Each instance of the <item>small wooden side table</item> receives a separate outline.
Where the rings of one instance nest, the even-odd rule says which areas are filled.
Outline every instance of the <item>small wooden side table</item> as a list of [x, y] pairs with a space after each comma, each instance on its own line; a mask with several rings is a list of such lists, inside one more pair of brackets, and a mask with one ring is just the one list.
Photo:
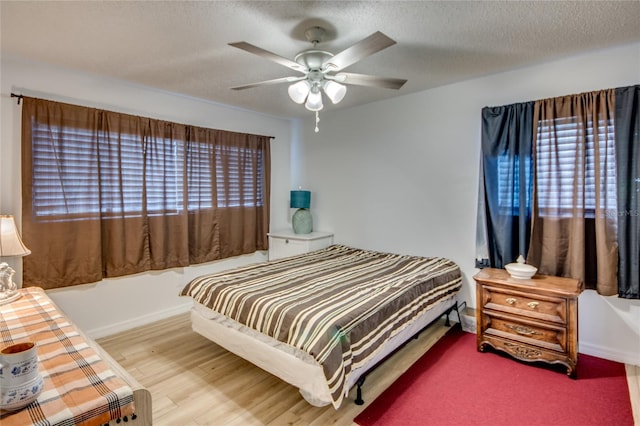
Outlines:
[[269, 240], [269, 249], [268, 256], [269, 260], [275, 260], [280, 258], [302, 254], [328, 247], [333, 244], [333, 233], [315, 231], [308, 234], [296, 234], [291, 230], [285, 230], [283, 231], [271, 232], [268, 234]]
[[503, 269], [485, 268], [473, 277], [477, 283], [476, 290], [477, 350], [484, 351], [486, 345], [505, 352], [520, 360], [531, 362], [539, 361], [566, 366], [568, 375], [574, 379], [578, 357], [578, 297], [584, 289], [583, 283], [574, 279], [540, 275], [536, 275], [530, 279], [514, 279]]

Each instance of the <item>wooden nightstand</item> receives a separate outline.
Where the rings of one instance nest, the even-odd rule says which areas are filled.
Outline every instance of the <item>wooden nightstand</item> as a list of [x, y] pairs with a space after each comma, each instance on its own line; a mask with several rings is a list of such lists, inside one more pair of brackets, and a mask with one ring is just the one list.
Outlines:
[[305, 253], [327, 247], [333, 244], [333, 234], [326, 232], [312, 232], [308, 234], [296, 234], [292, 231], [284, 230], [286, 231], [271, 232], [268, 234], [269, 238], [269, 252], [268, 254], [269, 260], [273, 260]]
[[506, 270], [486, 268], [474, 276], [477, 286], [476, 290], [477, 347], [482, 352], [487, 344], [518, 359], [531, 362], [539, 361], [566, 366], [568, 375], [574, 378], [578, 357], [578, 297], [584, 288], [583, 283], [575, 279], [538, 275], [530, 279], [512, 279]]

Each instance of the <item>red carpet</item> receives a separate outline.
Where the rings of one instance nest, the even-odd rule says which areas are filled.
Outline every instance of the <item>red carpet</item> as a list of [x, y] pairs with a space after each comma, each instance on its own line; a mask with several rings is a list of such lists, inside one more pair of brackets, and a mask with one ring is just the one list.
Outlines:
[[481, 353], [476, 350], [476, 334], [465, 333], [456, 327], [449, 332], [353, 421], [362, 426], [385, 425], [493, 425], [525, 426], [534, 425], [600, 425], [633, 426], [633, 420], [624, 364], [580, 354], [576, 380], [568, 379], [566, 370], [518, 362], [491, 350]]

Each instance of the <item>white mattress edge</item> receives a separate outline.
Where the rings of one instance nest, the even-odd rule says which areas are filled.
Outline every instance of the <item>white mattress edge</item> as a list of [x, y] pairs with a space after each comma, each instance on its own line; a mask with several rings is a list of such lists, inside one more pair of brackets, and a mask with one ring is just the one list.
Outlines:
[[[192, 329], [199, 334], [299, 389], [303, 397], [312, 405], [320, 407], [331, 403], [331, 397], [322, 368], [310, 355], [298, 349], [285, 344], [245, 326], [196, 302], [191, 311]], [[362, 375], [430, 323], [438, 318], [450, 307], [456, 303], [456, 295], [454, 294], [440, 300], [431, 308], [415, 319], [399, 333], [388, 340], [382, 349], [365, 363], [354, 368], [348, 376], [346, 389], [350, 389]]]

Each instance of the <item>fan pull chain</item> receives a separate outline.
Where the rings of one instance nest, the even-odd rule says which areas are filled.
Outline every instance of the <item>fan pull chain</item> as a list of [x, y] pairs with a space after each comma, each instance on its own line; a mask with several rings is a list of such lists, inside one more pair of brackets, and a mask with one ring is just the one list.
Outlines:
[[316, 126], [315, 124], [315, 132], [318, 133], [319, 131], [319, 129], [318, 124], [320, 120], [319, 117], [319, 113], [317, 110], [315, 113], [316, 118], [315, 119]]

